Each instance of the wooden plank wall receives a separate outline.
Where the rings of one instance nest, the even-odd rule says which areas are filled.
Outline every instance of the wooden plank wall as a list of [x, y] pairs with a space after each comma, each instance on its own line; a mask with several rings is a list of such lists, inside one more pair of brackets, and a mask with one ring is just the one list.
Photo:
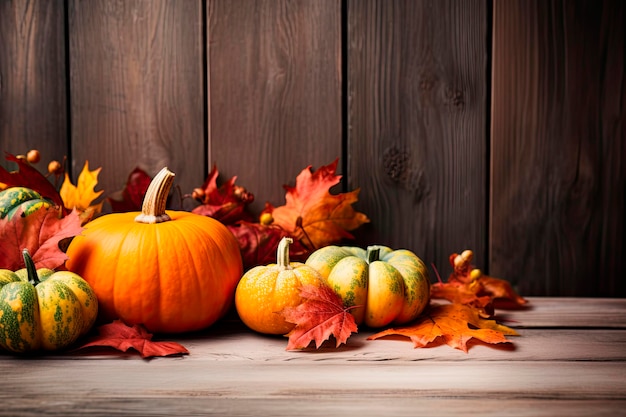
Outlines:
[[32, 148], [38, 148], [44, 157], [50, 160], [62, 160], [67, 153], [68, 136], [67, 119], [67, 101], [66, 52], [64, 12], [63, 2], [33, 1], [0, 1], [0, 143], [1, 163], [3, 167], [11, 167], [4, 159], [4, 151], [14, 154], [23, 153]]
[[625, 249], [626, 175], [626, 137], [624, 128], [626, 96], [625, 60], [626, 18], [624, 3], [620, 0], [590, 1], [556, 1], [494, 1], [493, 93], [491, 151], [490, 271], [495, 275], [513, 277], [523, 293], [571, 295], [626, 295], [626, 266], [621, 258]]
[[91, 168], [102, 167], [99, 186], [108, 193], [121, 189], [130, 171], [138, 165], [152, 173], [165, 164], [177, 173], [177, 183], [184, 193], [201, 184], [212, 165], [216, 163], [224, 179], [237, 175], [237, 182], [256, 194], [255, 210], [268, 201], [276, 206], [284, 203], [283, 183], [291, 183], [304, 166], [320, 167], [339, 157], [344, 190], [362, 188], [357, 208], [373, 220], [357, 232], [357, 244], [380, 243], [412, 249], [446, 276], [448, 254], [471, 247], [477, 253], [476, 265], [494, 275], [511, 280], [524, 295], [626, 296], [623, 261], [626, 210], [624, 110], [624, 7], [619, 0], [472, 0], [468, 1], [406, 0], [94, 0], [90, 1], [0, 0], [0, 149], [16, 154], [38, 147], [46, 160], [68, 157], [74, 177], [88, 158]]
[[187, 189], [205, 175], [205, 140], [203, 82], [203, 21], [201, 4], [197, 1], [89, 1], [69, 0], [68, 5], [69, 45], [69, 65], [71, 100], [71, 151], [74, 173], [79, 172], [85, 160], [89, 160], [90, 167], [103, 167], [99, 183], [103, 190], [121, 189], [127, 176], [138, 164], [152, 176], [165, 165], [176, 172], [178, 184]]
[[408, 247], [435, 264], [442, 275], [450, 272], [448, 255], [471, 247], [477, 255], [476, 263], [486, 265], [487, 166], [484, 162], [487, 153], [488, 79], [488, 11], [486, 1], [350, 1], [348, 12], [348, 124], [349, 186], [362, 188], [361, 197], [365, 211], [376, 220], [363, 228], [362, 241], [369, 243], [384, 242], [393, 247]]
[[276, 207], [285, 204], [283, 184], [293, 183], [299, 172], [310, 164], [316, 168], [342, 157], [341, 3], [337, 1], [211, 0], [208, 4], [209, 150], [209, 162], [216, 165], [226, 179], [236, 175], [238, 184], [243, 185], [255, 194], [254, 209], [261, 210], [267, 200]]

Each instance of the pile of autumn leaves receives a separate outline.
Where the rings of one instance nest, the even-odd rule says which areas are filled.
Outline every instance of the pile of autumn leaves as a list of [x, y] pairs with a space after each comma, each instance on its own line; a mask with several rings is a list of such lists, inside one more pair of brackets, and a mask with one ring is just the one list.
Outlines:
[[[310, 166], [300, 171], [294, 187], [286, 186], [285, 205], [273, 208], [269, 203], [257, 219], [250, 215], [246, 207], [255, 199], [246, 189], [235, 184], [236, 176], [218, 186], [218, 169], [214, 167], [202, 185], [182, 197], [195, 199], [194, 213], [213, 217], [227, 226], [239, 241], [245, 268], [275, 262], [275, 252], [279, 241], [286, 236], [295, 240], [290, 247], [290, 258], [303, 261], [313, 250], [352, 238], [351, 231], [368, 222], [367, 216], [354, 210], [352, 206], [358, 199], [359, 189], [347, 193], [331, 194], [329, 189], [340, 182], [341, 176], [336, 175], [337, 160], [312, 172]], [[59, 192], [52, 183], [26, 161], [8, 154], [7, 160], [17, 163], [18, 170], [9, 172], [0, 166], [0, 186], [22, 186], [36, 190], [60, 207], [60, 215], [43, 212], [12, 220], [0, 219], [0, 250], [3, 254], [0, 267], [15, 270], [21, 267], [21, 249], [27, 246], [37, 267], [62, 268], [67, 257], [63, 251], [66, 242], [82, 231], [82, 226], [101, 213], [104, 201], [95, 202], [103, 192], [95, 190], [100, 169], [90, 170], [87, 161], [74, 186], [65, 172]], [[447, 300], [441, 304], [432, 303], [422, 316], [408, 326], [388, 329], [370, 336], [371, 340], [391, 335], [408, 337], [417, 348], [443, 344], [468, 352], [468, 342], [474, 339], [490, 344], [509, 343], [505, 335], [516, 335], [515, 331], [494, 321], [494, 300], [506, 300], [518, 306], [526, 303], [506, 281], [476, 273], [471, 264], [471, 256], [459, 261], [461, 255], [453, 254], [449, 258], [454, 271], [445, 283], [440, 281], [431, 286], [431, 300]], [[339, 297], [317, 293], [303, 295], [303, 303], [293, 310], [284, 312], [296, 326], [289, 336], [288, 349], [303, 349], [314, 341], [317, 348], [331, 336], [335, 336], [337, 346], [346, 342], [350, 335], [358, 331], [347, 309], [343, 306]], [[124, 190], [105, 198], [114, 212], [139, 211], [151, 177], [141, 169], [137, 168], [130, 173]], [[152, 335], [130, 332], [144, 345]], [[325, 309], [325, 315], [319, 316], [319, 308]]]

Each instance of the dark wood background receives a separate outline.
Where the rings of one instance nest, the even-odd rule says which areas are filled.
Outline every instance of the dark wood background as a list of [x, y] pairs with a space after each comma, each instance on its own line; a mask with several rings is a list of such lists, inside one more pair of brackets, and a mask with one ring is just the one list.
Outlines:
[[379, 243], [413, 250], [444, 277], [449, 273], [448, 254], [470, 248], [476, 252], [475, 264], [492, 275], [510, 280], [523, 295], [594, 296], [625, 297], [626, 138], [624, 131], [626, 93], [625, 62], [626, 14], [621, 0], [296, 0], [0, 0], [0, 150], [18, 154], [37, 147], [45, 160], [68, 158], [74, 178], [88, 159], [91, 168], [101, 167], [99, 186], [107, 194], [121, 189], [133, 167], [140, 166], [152, 174], [166, 164], [174, 171], [183, 193], [201, 185], [211, 166], [216, 163], [224, 180], [233, 176], [258, 198], [252, 208], [259, 211], [267, 200], [276, 206], [284, 204], [283, 184], [293, 184], [299, 171], [311, 164], [314, 169], [340, 158], [341, 191], [362, 188], [357, 208], [373, 220], [357, 231], [355, 244]]

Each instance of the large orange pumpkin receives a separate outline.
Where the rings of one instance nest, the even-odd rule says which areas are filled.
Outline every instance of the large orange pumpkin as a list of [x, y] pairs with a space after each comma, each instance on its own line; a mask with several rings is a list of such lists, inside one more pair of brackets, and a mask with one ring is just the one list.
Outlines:
[[179, 333], [202, 329], [211, 325], [225, 314], [232, 303], [236, 286], [243, 273], [242, 260], [238, 243], [229, 230], [216, 219], [183, 211], [165, 211], [165, 203], [174, 175], [165, 167], [153, 180], [148, 189], [141, 212], [107, 214], [86, 224], [82, 235], [75, 237], [69, 246], [67, 268], [83, 277], [91, 286], [98, 297], [101, 320], [121, 319], [128, 324], [143, 324], [149, 331], [157, 333]]

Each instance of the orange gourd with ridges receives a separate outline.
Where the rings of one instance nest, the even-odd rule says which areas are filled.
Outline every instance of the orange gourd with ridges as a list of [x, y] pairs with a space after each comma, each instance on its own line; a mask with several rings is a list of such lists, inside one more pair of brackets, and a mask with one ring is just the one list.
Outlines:
[[307, 265], [319, 271], [325, 281], [343, 300], [346, 306], [357, 306], [351, 312], [355, 317], [357, 324], [365, 323], [368, 327], [377, 328], [393, 324], [405, 324], [417, 318], [429, 303], [430, 285], [426, 265], [412, 252], [405, 249], [393, 250], [385, 246], [375, 245], [367, 248], [330, 246], [321, 248], [312, 253], [306, 261]]

